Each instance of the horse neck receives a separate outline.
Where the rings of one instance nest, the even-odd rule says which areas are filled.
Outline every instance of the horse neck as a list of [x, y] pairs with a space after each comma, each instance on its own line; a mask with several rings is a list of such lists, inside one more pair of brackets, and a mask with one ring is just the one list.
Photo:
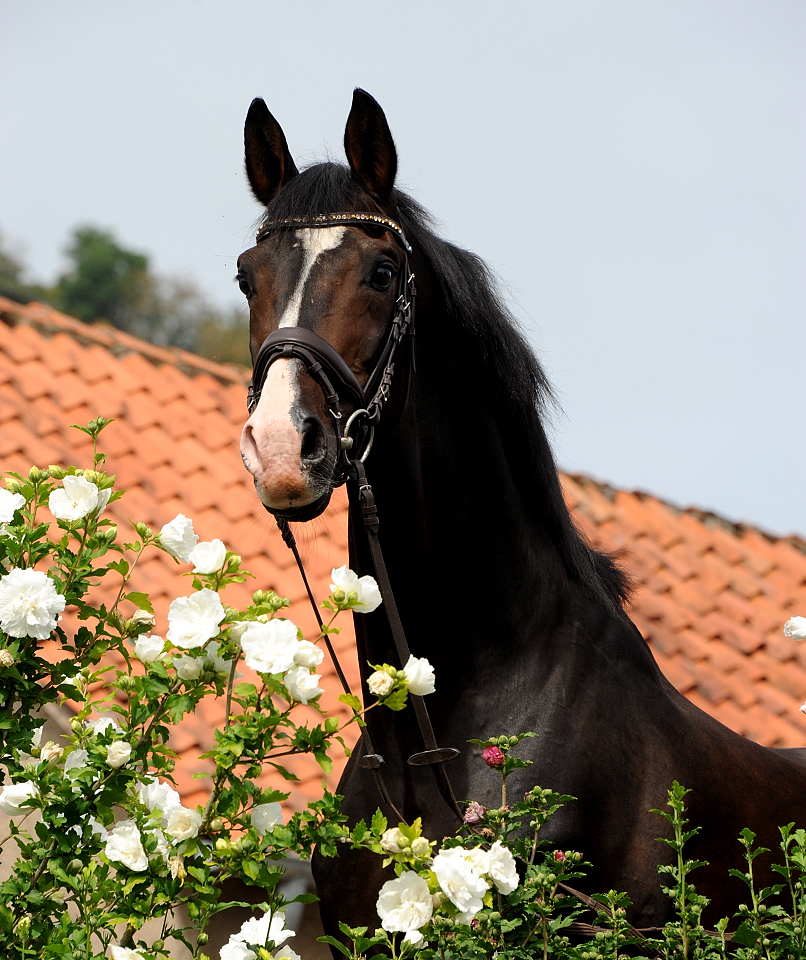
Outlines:
[[[409, 402], [401, 416], [404, 375], [395, 385], [398, 405], [388, 411], [398, 423], [382, 422], [367, 468], [380, 516], [379, 537], [412, 652], [436, 662], [456, 657], [457, 636], [464, 651], [489, 649], [506, 638], [514, 657], [519, 647], [548, 638], [560, 620], [573, 614], [579, 591], [570, 580], [543, 505], [558, 501], [558, 480], [546, 445], [549, 461], [541, 476], [527, 475], [524, 466], [525, 449], [507, 449], [507, 432], [477, 362], [446, 335], [444, 318], [421, 314], [418, 323], [417, 371], [412, 378]], [[359, 656], [376, 663], [397, 661], [380, 611], [358, 625]], [[352, 510], [352, 546], [354, 561], [362, 572], [372, 572], [356, 510]], [[546, 443], [543, 436], [522, 441]]]

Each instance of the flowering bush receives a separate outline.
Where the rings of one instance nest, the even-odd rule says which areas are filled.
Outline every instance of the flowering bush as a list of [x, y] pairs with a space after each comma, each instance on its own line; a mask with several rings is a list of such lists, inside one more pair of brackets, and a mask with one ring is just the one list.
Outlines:
[[[294, 932], [283, 929], [283, 898], [276, 892], [287, 853], [309, 856], [314, 844], [330, 856], [346, 833], [336, 798], [329, 794], [283, 824], [281, 803], [289, 794], [260, 786], [261, 773], [272, 768], [292, 782], [279, 757], [311, 753], [326, 772], [332, 769], [328, 749], [345, 725], [318, 708], [321, 650], [282, 615], [288, 602], [272, 592], [256, 591], [246, 611], [226, 605], [224, 589], [250, 576], [220, 540], [200, 544], [191, 520], [181, 515], [156, 533], [135, 522], [131, 542], [121, 543], [116, 526], [103, 515], [108, 503], [119, 498], [96, 442], [107, 421], [100, 417], [82, 429], [93, 438], [93, 468], [33, 467], [27, 476], [9, 474], [0, 495], [0, 751], [5, 776], [0, 808], [12, 820], [4, 845], [15, 842], [20, 853], [11, 879], [0, 885], [0, 953], [5, 957], [170, 957], [176, 939], [202, 958], [207, 923], [223, 907], [221, 887], [232, 876], [267, 890], [263, 916], [248, 922], [222, 951], [223, 960], [250, 960], [268, 946], [278, 956], [296, 956], [284, 943]], [[223, 698], [227, 716], [208, 755], [215, 765], [206, 805], [186, 808], [171, 781], [176, 759], [169, 745], [170, 730], [209, 696]], [[147, 595], [128, 589], [132, 572], [145, 550], [161, 549], [192, 567], [191, 592], [171, 602], [165, 638], [155, 633], [155, 614]], [[374, 580], [336, 569], [328, 630], [342, 610], [373, 610], [381, 601]], [[70, 705], [72, 736], [42, 744], [43, 708], [56, 703]], [[95, 605], [91, 590], [105, 578], [116, 579], [115, 602]], [[138, 939], [138, 931], [152, 916], [164, 920], [160, 939], [148, 945]], [[299, 703], [319, 711], [322, 721], [310, 726], [295, 719]], [[244, 681], [237, 669], [241, 659], [257, 673], [258, 683]], [[354, 723], [362, 712], [350, 697]]]
[[[727, 919], [711, 934], [698, 923], [704, 903], [688, 879], [696, 864], [685, 862], [685, 790], [675, 783], [669, 800], [677, 860], [665, 889], [678, 906], [678, 920], [666, 927], [663, 941], [646, 941], [626, 923], [627, 897], [614, 891], [592, 898], [568, 894], [586, 866], [581, 852], [554, 850], [539, 837], [544, 823], [568, 798], [536, 786], [514, 802], [507, 802], [507, 777], [526, 763], [515, 749], [530, 733], [473, 741], [502, 788], [500, 807], [491, 810], [470, 799], [458, 834], [438, 843], [423, 836], [421, 822], [390, 824], [380, 812], [348, 829], [337, 798], [328, 792], [284, 823], [282, 803], [289, 794], [260, 785], [267, 767], [293, 782], [281, 758], [310, 753], [327, 773], [344, 727], [378, 707], [403, 710], [409, 695], [428, 696], [437, 682], [428, 660], [412, 656], [402, 668], [374, 664], [367, 684], [375, 700], [366, 708], [349, 693], [340, 697], [353, 711], [345, 724], [319, 707], [322, 653], [318, 643], [343, 611], [370, 612], [382, 603], [376, 582], [342, 567], [333, 571], [327, 623], [311, 642], [283, 614], [289, 602], [270, 591], [257, 590], [245, 611], [228, 605], [222, 593], [249, 575], [221, 540], [199, 543], [191, 520], [180, 515], [156, 534], [139, 522], [127, 543], [103, 511], [119, 496], [96, 442], [107, 421], [100, 417], [83, 429], [93, 440], [92, 468], [32, 467], [26, 477], [11, 473], [0, 490], [0, 753], [4, 774], [0, 810], [11, 820], [3, 855], [14, 842], [20, 852], [10, 879], [0, 884], [0, 948], [3, 957], [134, 960], [172, 956], [179, 941], [203, 960], [209, 920], [226, 907], [221, 888], [232, 877], [265, 890], [265, 900], [220, 951], [220, 960], [300, 960], [290, 946], [279, 884], [286, 855], [309, 857], [315, 845], [326, 856], [335, 856], [340, 842], [377, 853], [397, 876], [384, 884], [377, 899], [378, 931], [341, 926], [343, 940], [323, 939], [354, 960], [371, 950], [384, 957], [420, 959], [555, 957], [595, 960], [643, 950], [666, 956], [727, 957]], [[759, 891], [752, 885], [753, 835], [742, 834], [747, 856], [750, 900], [734, 938], [739, 958], [806, 956], [806, 832], [782, 829], [782, 887]], [[207, 697], [222, 698], [226, 717], [208, 754], [213, 766], [206, 803], [190, 810], [174, 787], [170, 732]], [[132, 572], [145, 550], [162, 549], [190, 569], [191, 592], [172, 600], [165, 637], [155, 633], [156, 619], [147, 595], [129, 589]], [[50, 704], [70, 705], [72, 735], [42, 743], [43, 710]], [[573, 945], [567, 933], [586, 910], [595, 937]], [[92, 590], [106, 577], [115, 580], [114, 601], [95, 605]], [[792, 896], [791, 914], [764, 903], [787, 884]], [[141, 929], [151, 917], [163, 921], [158, 939], [145, 943]], [[806, 618], [793, 617], [784, 632], [797, 640], [806, 637]], [[321, 720], [312, 726], [298, 720], [299, 704], [317, 711]], [[256, 673], [257, 682], [242, 679], [240, 661]]]

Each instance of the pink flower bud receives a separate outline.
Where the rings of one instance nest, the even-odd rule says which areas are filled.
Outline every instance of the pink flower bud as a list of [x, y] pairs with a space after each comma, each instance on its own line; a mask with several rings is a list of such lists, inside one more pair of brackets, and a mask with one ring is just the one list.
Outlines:
[[567, 858], [564, 852], [556, 849], [553, 856], [555, 861], [560, 862], [566, 861]]
[[502, 766], [505, 761], [505, 754], [496, 746], [487, 746], [482, 752], [482, 757], [488, 766], [497, 768]]
[[486, 808], [482, 805], [475, 801], [471, 801], [465, 811], [463, 819], [464, 823], [471, 826], [479, 824], [483, 819], [486, 813]]

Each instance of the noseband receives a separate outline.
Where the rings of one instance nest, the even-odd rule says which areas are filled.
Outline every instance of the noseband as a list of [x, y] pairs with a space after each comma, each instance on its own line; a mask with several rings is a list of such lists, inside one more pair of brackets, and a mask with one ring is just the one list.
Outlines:
[[[275, 231], [338, 226], [379, 227], [391, 233], [404, 250], [405, 260], [399, 277], [393, 317], [387, 338], [371, 375], [363, 388], [337, 351], [319, 335], [303, 327], [280, 327], [264, 340], [255, 359], [247, 396], [250, 416], [257, 406], [270, 365], [280, 358], [301, 360], [322, 389], [339, 443], [342, 461], [334, 477], [335, 486], [350, 480], [357, 494], [372, 559], [401, 668], [407, 663], [410, 654], [378, 539], [379, 522], [373, 491], [366, 477], [364, 463], [372, 445], [374, 429], [389, 398], [397, 351], [404, 338], [413, 336], [415, 286], [409, 263], [411, 248], [401, 227], [389, 217], [368, 213], [337, 213], [310, 217], [296, 217], [262, 223], [256, 234], [257, 244]], [[412, 694], [411, 699], [425, 748], [407, 759], [411, 766], [430, 766], [441, 796], [460, 821], [462, 817], [443, 764], [459, 755], [458, 749], [438, 747], [423, 698]], [[401, 823], [405, 820], [389, 796], [381, 771], [384, 761], [374, 750], [367, 727], [363, 725], [361, 734], [366, 753], [358, 761], [363, 768], [371, 770], [383, 800]], [[294, 554], [320, 628], [323, 624], [287, 520], [276, 516], [284, 540]], [[351, 692], [327, 633], [324, 640], [345, 692]], [[344, 425], [341, 405], [344, 400], [353, 408]], [[363, 419], [355, 441], [349, 430], [359, 418]], [[412, 348], [409, 374], [414, 370], [414, 353]]]
[[[306, 218], [296, 217], [262, 223], [256, 235], [257, 244], [276, 231], [339, 226], [379, 227], [391, 233], [404, 250], [406, 256], [398, 281], [394, 312], [387, 339], [366, 385], [362, 387], [354, 374], [337, 351], [319, 335], [304, 327], [282, 327], [270, 334], [263, 342], [254, 361], [253, 374], [248, 387], [247, 404], [250, 415], [256, 409], [270, 365], [279, 359], [297, 359], [303, 362], [308, 372], [320, 385], [346, 465], [355, 458], [346, 455], [356, 445], [349, 431], [358, 418], [362, 418], [361, 459], [365, 460], [371, 446], [373, 433], [389, 396], [395, 367], [395, 355], [404, 337], [413, 335], [415, 286], [408, 259], [411, 248], [401, 227], [388, 217], [369, 213], [337, 213]], [[345, 424], [341, 408], [343, 401], [353, 408]], [[342, 468], [336, 475], [336, 485], [343, 483], [347, 476]]]

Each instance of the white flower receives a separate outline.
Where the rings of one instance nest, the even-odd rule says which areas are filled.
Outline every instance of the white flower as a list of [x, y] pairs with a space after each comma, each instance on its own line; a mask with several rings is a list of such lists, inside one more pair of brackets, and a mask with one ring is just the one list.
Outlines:
[[402, 848], [406, 843], [405, 838], [399, 828], [395, 827], [385, 831], [381, 837], [380, 844], [383, 850], [389, 853], [400, 853]]
[[427, 838], [421, 836], [413, 839], [411, 846], [411, 851], [413, 855], [419, 859], [424, 859], [430, 856], [431, 852], [431, 846]]
[[131, 756], [132, 750], [131, 744], [126, 741], [114, 741], [107, 749], [106, 763], [114, 769], [119, 768], [128, 762]]
[[146, 870], [148, 866], [148, 860], [141, 841], [141, 834], [134, 820], [125, 820], [117, 823], [108, 836], [105, 846], [105, 852], [108, 859], [119, 862], [132, 871], [139, 872]]
[[108, 950], [108, 957], [112, 960], [145, 960], [143, 954], [137, 950], [121, 946], [117, 944], [110, 944]]
[[394, 680], [389, 674], [384, 671], [376, 671], [369, 676], [367, 682], [369, 691], [375, 696], [380, 698], [389, 694], [392, 690], [395, 684]]
[[432, 898], [426, 881], [413, 871], [408, 871], [397, 878], [386, 882], [381, 888], [376, 906], [377, 912], [382, 921], [382, 928], [390, 932], [414, 932], [427, 923], [431, 918], [433, 910]]
[[506, 894], [513, 892], [519, 885], [520, 879], [517, 873], [515, 860], [509, 849], [502, 845], [501, 841], [495, 841], [488, 853], [489, 862], [487, 872], [497, 888], [501, 893]]
[[[220, 953], [221, 960], [255, 960], [257, 954], [246, 945], [250, 944], [257, 946], [264, 946], [268, 940], [274, 941], [275, 946], [280, 946], [290, 937], [295, 935], [294, 931], [288, 930], [284, 927], [285, 915], [281, 910], [273, 915], [266, 913], [260, 918], [252, 918], [244, 922], [239, 932], [230, 936], [228, 943], [221, 948]], [[291, 956], [290, 948], [287, 954], [275, 953], [276, 959], [282, 955]]]
[[180, 805], [170, 808], [165, 817], [165, 828], [167, 833], [177, 841], [183, 841], [197, 836], [202, 822], [202, 816], [196, 811]]
[[152, 826], [147, 829], [149, 833], [156, 837], [156, 845], [154, 853], [161, 857], [165, 864], [168, 864], [170, 856], [170, 847], [163, 831], [158, 827]]
[[107, 505], [113, 491], [111, 487], [98, 491], [98, 502], [93, 514], [96, 518], [99, 517]]
[[96, 484], [81, 476], [64, 476], [63, 481], [63, 487], [53, 490], [49, 497], [48, 505], [51, 512], [56, 519], [72, 522], [83, 518], [97, 510], [99, 503], [99, 490]]
[[22, 781], [22, 782], [5, 786], [0, 791], [0, 811], [10, 817], [18, 816], [28, 812], [25, 807], [30, 806], [31, 802], [37, 795], [36, 785], [31, 781]]
[[469, 852], [460, 847], [441, 850], [433, 862], [433, 869], [442, 890], [460, 912], [457, 916], [458, 922], [467, 924], [483, 906], [482, 899], [489, 886], [476, 872], [467, 858]]
[[164, 649], [165, 641], [161, 636], [155, 634], [139, 635], [135, 641], [134, 652], [138, 659], [145, 664], [150, 664], [165, 657]]
[[296, 626], [289, 620], [278, 619], [267, 622], [249, 622], [241, 637], [241, 646], [247, 666], [258, 672], [271, 674], [284, 673], [294, 666], [294, 660], [298, 645]]
[[298, 643], [294, 656], [294, 664], [310, 668], [318, 666], [322, 661], [324, 657], [323, 651], [313, 643], [307, 640], [301, 640]]
[[198, 679], [201, 675], [203, 663], [203, 658], [195, 657], [187, 655], [174, 655], [172, 661], [178, 677], [186, 682]]
[[267, 832], [272, 830], [277, 824], [282, 823], [283, 815], [282, 804], [275, 802], [270, 803], [265, 803], [254, 806], [251, 813], [251, 822], [259, 834], [263, 835]]
[[783, 630], [785, 636], [798, 640], [806, 639], [806, 617], [796, 616], [789, 619], [786, 623]]
[[42, 734], [43, 736], [44, 725], [39, 727], [33, 732], [32, 739], [32, 745], [35, 747], [39, 747], [41, 744]]
[[115, 732], [120, 732], [120, 727], [116, 719], [108, 716], [103, 716], [97, 719], [85, 721], [85, 728], [95, 736], [102, 735], [105, 731], [110, 729]]
[[65, 597], [57, 593], [54, 582], [43, 572], [31, 569], [12, 568], [0, 581], [0, 627], [11, 637], [30, 637], [42, 640], [47, 638], [56, 625], [58, 616], [65, 608]]
[[287, 945], [285, 945], [274, 953], [275, 960], [301, 960], [300, 954], [298, 954]]
[[141, 800], [152, 813], [158, 809], [164, 814], [182, 803], [177, 791], [166, 782], [161, 782], [155, 777], [148, 777], [146, 781], [138, 785], [137, 790]]
[[177, 879], [184, 880], [186, 873], [184, 865], [184, 858], [180, 855], [176, 855], [168, 858], [168, 866], [172, 879]]
[[76, 776], [78, 776], [86, 765], [88, 758], [88, 751], [81, 749], [74, 749], [68, 756], [64, 764], [63, 770], [64, 774], [68, 776], [72, 779]]
[[191, 551], [188, 559], [190, 563], [194, 564], [194, 572], [204, 575], [220, 571], [224, 565], [226, 558], [226, 547], [220, 539], [214, 539], [213, 541], [197, 543]]
[[177, 559], [186, 562], [190, 562], [190, 555], [198, 540], [198, 535], [194, 532], [192, 521], [180, 513], [171, 521], [163, 526], [158, 537], [160, 545], [170, 554]]
[[15, 658], [8, 649], [0, 649], [0, 664], [3, 668], [12, 666], [15, 662]]
[[41, 749], [40, 755], [40, 759], [47, 762], [60, 760], [63, 754], [63, 748], [52, 741], [48, 741]]
[[341, 567], [333, 569], [331, 575], [332, 579], [331, 590], [335, 592], [339, 588], [344, 591], [345, 597], [349, 600], [350, 594], [355, 594], [356, 600], [350, 603], [350, 608], [356, 612], [367, 613], [374, 611], [383, 601], [377, 583], [373, 577], [367, 575], [360, 578], [346, 566]]
[[0, 487], [0, 523], [4, 524], [12, 522], [15, 511], [24, 506], [26, 502], [24, 497], [18, 493], [12, 493], [6, 489]]
[[435, 677], [434, 670], [427, 658], [418, 658], [411, 655], [403, 669], [407, 679], [409, 692], [418, 696], [423, 696], [435, 692]]
[[169, 628], [166, 639], [177, 646], [187, 648], [200, 648], [219, 634], [219, 625], [225, 617], [225, 611], [217, 593], [206, 588], [188, 597], [177, 598], [171, 603], [168, 614]]
[[[103, 843], [108, 839], [108, 833], [105, 827], [93, 817], [89, 816], [87, 821], [93, 835], [98, 835]], [[82, 832], [78, 826], [73, 828], [78, 835], [81, 836]]]
[[308, 668], [298, 666], [288, 671], [284, 679], [287, 690], [293, 699], [305, 704], [323, 693], [323, 689], [318, 686], [320, 674], [310, 674]]

